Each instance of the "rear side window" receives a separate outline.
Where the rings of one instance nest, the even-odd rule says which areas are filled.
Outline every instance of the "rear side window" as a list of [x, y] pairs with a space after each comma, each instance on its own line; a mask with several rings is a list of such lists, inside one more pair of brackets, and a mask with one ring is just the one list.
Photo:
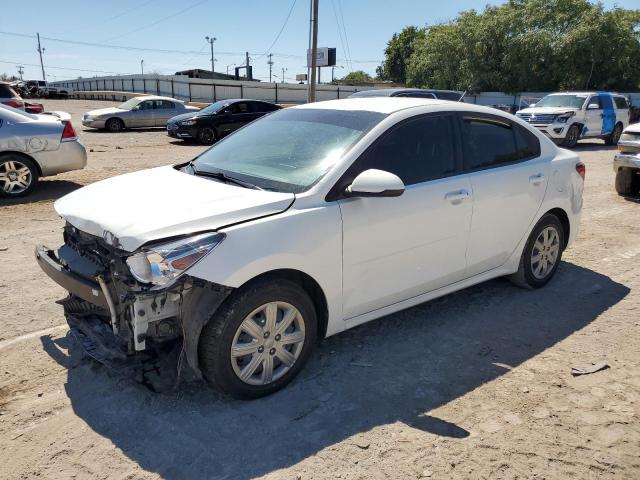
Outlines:
[[173, 109], [175, 108], [175, 104], [173, 102], [166, 100], [161, 100], [161, 106], [157, 108], [169, 109]]
[[20, 96], [8, 85], [4, 84], [0, 84], [0, 98], [17, 98]]
[[406, 185], [410, 185], [451, 175], [456, 172], [456, 164], [452, 130], [452, 117], [447, 115], [421, 117], [402, 124], [386, 134], [361, 157], [354, 163], [349, 172], [353, 178], [363, 171], [370, 169], [378, 169], [388, 171], [397, 175]]
[[241, 103], [236, 103], [232, 105], [232, 113], [236, 114], [249, 113], [249, 108], [247, 103], [245, 102], [239, 102]]
[[533, 158], [539, 155], [540, 151], [539, 141], [533, 134], [524, 128], [510, 122], [497, 119], [465, 117], [463, 121], [463, 146], [465, 161], [465, 169], [470, 170], [484, 169]]
[[614, 96], [613, 98], [617, 109], [628, 109], [629, 107], [627, 100], [625, 97], [618, 96]]
[[256, 113], [269, 112], [273, 111], [277, 109], [276, 105], [264, 102], [252, 102], [251, 105], [251, 110]]

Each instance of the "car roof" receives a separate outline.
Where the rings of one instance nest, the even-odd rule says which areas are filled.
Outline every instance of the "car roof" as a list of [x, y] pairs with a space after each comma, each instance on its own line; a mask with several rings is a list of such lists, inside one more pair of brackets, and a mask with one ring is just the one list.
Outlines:
[[496, 116], [503, 116], [507, 118], [516, 118], [511, 115], [489, 107], [462, 102], [454, 102], [445, 100], [408, 97], [386, 97], [356, 97], [337, 100], [331, 100], [298, 105], [290, 108], [295, 109], [320, 109], [350, 111], [368, 111], [386, 114], [390, 114], [411, 108], [424, 107], [441, 107], [432, 110], [483, 112]]
[[353, 95], [357, 97], [360, 96], [393, 96], [394, 94], [405, 93], [419, 92], [428, 93], [453, 93], [459, 95], [463, 92], [452, 90], [431, 89], [411, 88], [382, 88], [378, 89], [363, 90], [356, 92]]
[[181, 100], [180, 100], [170, 97], [160, 96], [146, 95], [144, 96], [132, 97], [141, 100], [165, 100], [177, 102], [181, 103], [185, 103]]

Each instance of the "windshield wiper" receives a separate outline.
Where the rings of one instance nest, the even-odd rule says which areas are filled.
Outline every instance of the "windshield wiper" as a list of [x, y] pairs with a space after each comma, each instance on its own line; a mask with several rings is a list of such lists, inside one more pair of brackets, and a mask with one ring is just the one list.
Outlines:
[[247, 188], [259, 190], [264, 190], [264, 189], [254, 184], [228, 175], [220, 171], [216, 172], [201, 171], [196, 169], [192, 164], [191, 167], [195, 175], [218, 179], [226, 183], [231, 183]]

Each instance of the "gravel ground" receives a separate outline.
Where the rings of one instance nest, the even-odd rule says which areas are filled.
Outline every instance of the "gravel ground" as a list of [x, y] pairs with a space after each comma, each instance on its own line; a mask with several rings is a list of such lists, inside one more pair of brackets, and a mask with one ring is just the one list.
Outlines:
[[[480, 478], [495, 479], [640, 479], [640, 301], [637, 259], [640, 254], [640, 217], [638, 199], [625, 199], [615, 195], [611, 165], [614, 150], [599, 141], [582, 142], [576, 150], [588, 167], [581, 235], [566, 253], [556, 278], [544, 289], [526, 292], [498, 279], [369, 323], [329, 339], [316, 350], [308, 366], [292, 385], [269, 398], [250, 402], [233, 401], [197, 384], [159, 395], [84, 358], [66, 330], [61, 308], [53, 302], [65, 293], [38, 270], [32, 254], [34, 243], [61, 244], [61, 220], [54, 214], [52, 201], [80, 186], [124, 172], [187, 160], [204, 148], [172, 141], [159, 129], [112, 134], [80, 130], [81, 141], [91, 150], [87, 169], [43, 180], [35, 195], [19, 201], [0, 202], [0, 293], [2, 300], [0, 328], [0, 478], [175, 479], [207, 478], [342, 479]], [[82, 112], [107, 105], [106, 101], [46, 101], [47, 109], [70, 111], [78, 131]], [[605, 360], [611, 368], [591, 375], [572, 378], [570, 368]]]

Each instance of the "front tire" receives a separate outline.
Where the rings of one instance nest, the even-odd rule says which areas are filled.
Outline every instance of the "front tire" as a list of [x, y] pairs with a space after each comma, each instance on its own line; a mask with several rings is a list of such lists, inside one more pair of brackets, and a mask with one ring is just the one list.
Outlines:
[[257, 398], [271, 394], [287, 385], [299, 372], [308, 359], [317, 335], [317, 317], [313, 303], [306, 292], [297, 284], [288, 280], [273, 279], [269, 281], [259, 281], [238, 290], [224, 303], [205, 326], [200, 337], [199, 350], [200, 366], [207, 381], [225, 393], [241, 399]]
[[125, 127], [124, 123], [121, 119], [117, 118], [110, 118], [105, 124], [105, 126], [106, 130], [112, 133], [116, 133], [120, 132], [125, 129], [123, 128]]
[[11, 154], [0, 156], [0, 197], [9, 198], [13, 198], [25, 196], [32, 192], [38, 181], [38, 169], [32, 160], [19, 155]]
[[560, 263], [565, 243], [565, 232], [559, 219], [554, 214], [545, 214], [535, 226], [528, 239], [522, 254], [518, 270], [510, 279], [517, 285], [526, 288], [539, 288], [547, 284], [555, 274]]
[[579, 138], [580, 134], [580, 130], [579, 126], [574, 124], [570, 126], [563, 142], [563, 147], [568, 148], [573, 148], [577, 145]]
[[615, 188], [617, 193], [622, 196], [632, 195], [637, 194], [640, 190], [640, 179], [636, 170], [629, 168], [621, 168], [616, 172], [615, 183]]
[[211, 127], [206, 126], [199, 129], [197, 134], [197, 138], [200, 143], [205, 145], [209, 145], [213, 144], [216, 140], [217, 136], [216, 131]]
[[614, 129], [610, 135], [606, 138], [605, 139], [605, 144], [608, 145], [613, 145], [613, 146], [617, 145], [623, 130], [623, 126], [621, 123], [617, 123], [614, 128]]

